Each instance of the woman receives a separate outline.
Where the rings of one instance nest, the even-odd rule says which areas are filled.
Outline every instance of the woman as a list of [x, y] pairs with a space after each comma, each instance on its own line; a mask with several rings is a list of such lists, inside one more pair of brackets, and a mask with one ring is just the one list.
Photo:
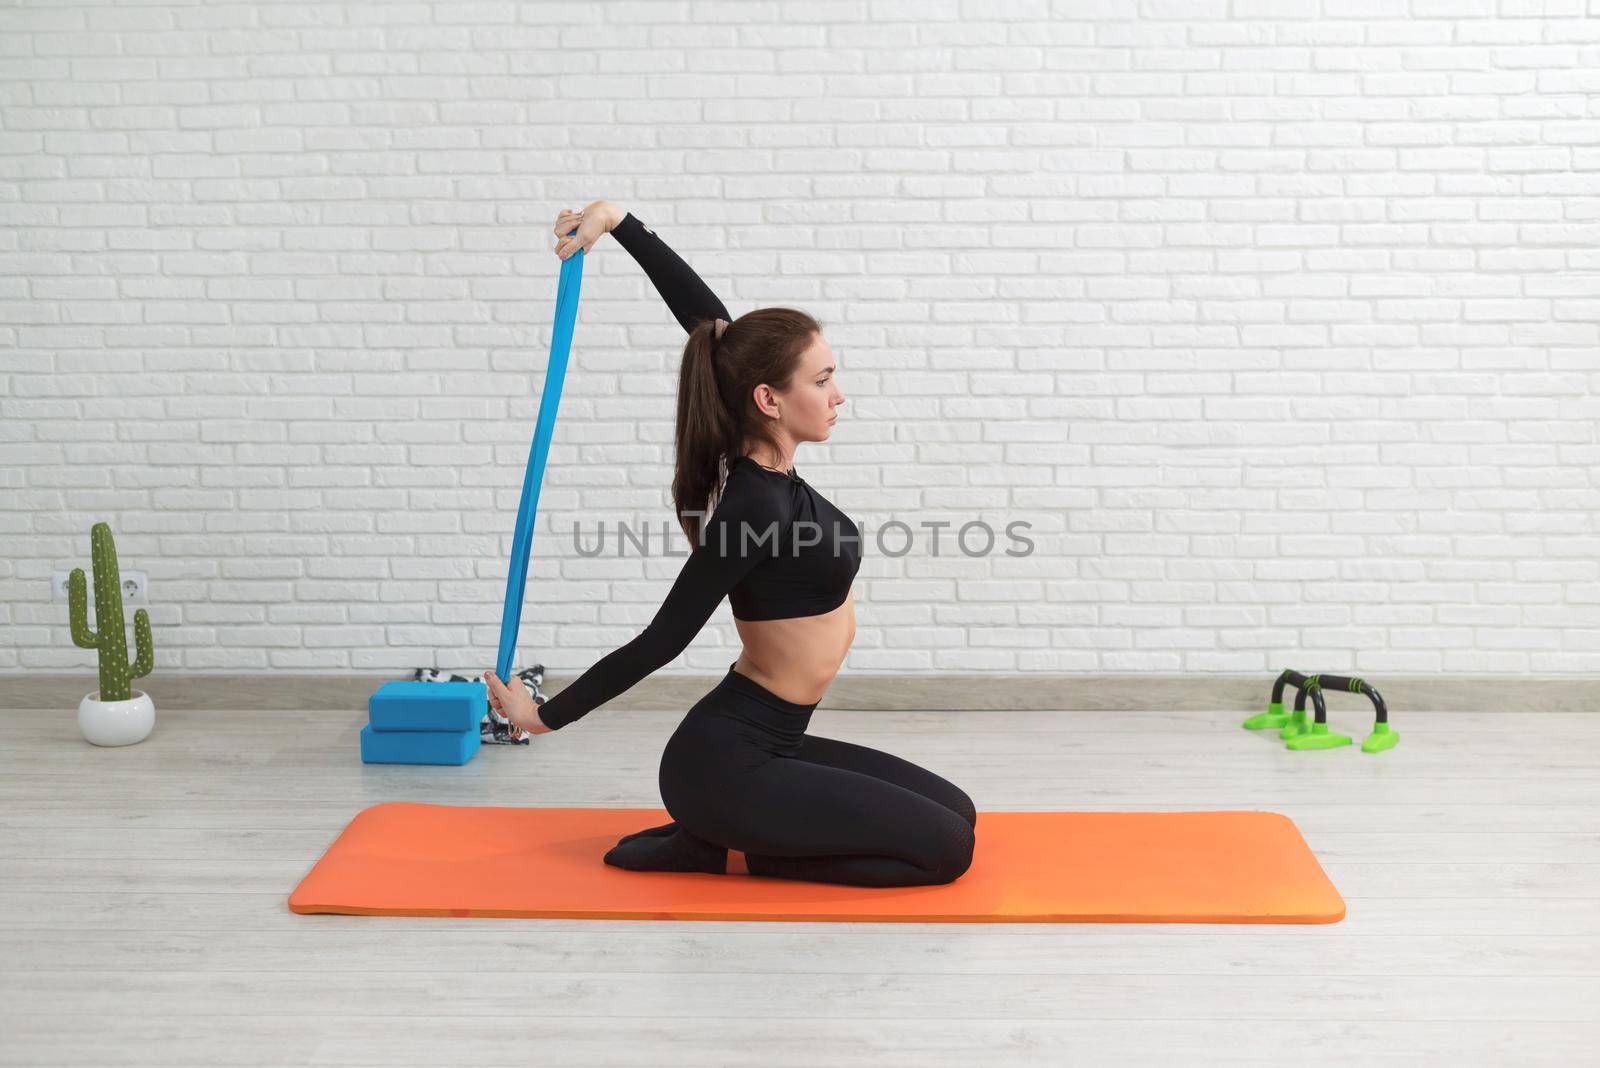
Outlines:
[[[519, 679], [508, 689], [491, 670], [484, 677], [496, 707], [512, 722], [536, 734], [559, 729], [623, 692], [682, 652], [727, 595], [744, 650], [718, 684], [692, 707], [666, 745], [658, 772], [661, 797], [674, 822], [625, 836], [604, 858], [608, 864], [633, 870], [729, 872], [863, 886], [908, 886], [949, 883], [971, 866], [976, 816], [973, 802], [960, 788], [913, 763], [861, 745], [805, 734], [811, 716], [847, 654], [855, 629], [850, 587], [860, 563], [860, 529], [797, 474], [791, 462], [798, 442], [826, 440], [844, 396], [837, 385], [833, 355], [813, 317], [788, 308], [759, 308], [729, 323], [727, 309], [687, 264], [638, 219], [602, 199], [577, 212], [563, 211], [554, 227], [561, 259], [610, 233], [640, 264], [689, 336], [682, 360], [677, 399], [674, 508], [694, 548], [653, 621], [636, 638], [607, 655], [537, 710]], [[714, 495], [717, 503], [703, 524], [699, 520]]]

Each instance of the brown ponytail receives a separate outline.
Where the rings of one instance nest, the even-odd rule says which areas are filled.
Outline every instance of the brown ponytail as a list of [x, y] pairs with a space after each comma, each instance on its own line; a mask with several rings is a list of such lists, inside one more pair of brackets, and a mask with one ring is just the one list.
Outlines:
[[738, 459], [747, 441], [764, 441], [779, 449], [769, 418], [755, 406], [753, 391], [763, 382], [779, 393], [788, 389], [801, 357], [822, 329], [810, 314], [790, 308], [767, 308], [749, 312], [731, 323], [720, 320], [702, 320], [691, 332], [683, 354], [679, 380], [675, 434], [676, 466], [672, 489], [677, 518], [693, 545], [699, 545], [701, 522], [714, 508], [713, 493], [719, 494], [729, 466]]

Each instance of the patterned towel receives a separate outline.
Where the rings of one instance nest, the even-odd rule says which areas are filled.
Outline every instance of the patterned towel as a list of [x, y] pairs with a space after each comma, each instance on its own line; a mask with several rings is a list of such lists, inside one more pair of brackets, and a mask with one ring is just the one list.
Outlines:
[[[480, 722], [480, 736], [482, 744], [501, 744], [530, 745], [531, 734], [512, 724], [492, 708], [486, 700], [483, 718]], [[517, 673], [519, 678], [534, 700], [536, 707], [543, 704], [548, 698], [540, 690], [545, 670], [543, 664], [536, 664]], [[462, 682], [481, 681], [481, 677], [471, 678], [457, 674], [443, 672], [436, 668], [417, 668], [413, 676], [414, 681], [435, 682]]]

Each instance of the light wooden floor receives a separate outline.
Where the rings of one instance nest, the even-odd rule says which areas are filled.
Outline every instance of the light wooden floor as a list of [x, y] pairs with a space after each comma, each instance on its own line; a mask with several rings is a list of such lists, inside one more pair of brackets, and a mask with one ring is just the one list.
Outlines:
[[[817, 711], [811, 732], [891, 750], [964, 786], [982, 809], [1269, 809], [1294, 818], [1349, 904], [1348, 919], [1332, 926], [773, 923], [411, 919], [291, 915], [285, 897], [356, 810], [385, 799], [518, 805], [655, 805], [657, 756], [681, 713], [606, 709], [527, 748], [486, 748], [465, 768], [363, 767], [356, 754], [361, 712], [163, 712], [149, 741], [126, 749], [94, 749], [80, 738], [71, 711], [0, 710], [0, 1063], [35, 1065], [912, 1065], [1178, 1063], [1592, 1064], [1600, 1034], [1600, 715], [1396, 712], [1402, 744], [1390, 753], [1288, 753], [1276, 739], [1238, 728], [1246, 710], [1170, 713]], [[1363, 739], [1369, 716], [1335, 712], [1335, 727]]]

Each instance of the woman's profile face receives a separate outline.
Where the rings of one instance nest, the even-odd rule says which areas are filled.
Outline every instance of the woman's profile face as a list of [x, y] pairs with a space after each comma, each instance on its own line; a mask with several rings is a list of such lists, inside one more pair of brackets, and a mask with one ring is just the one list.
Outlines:
[[814, 341], [801, 356], [789, 390], [780, 397], [782, 424], [796, 440], [823, 441], [829, 437], [839, 407], [846, 399], [837, 382], [837, 361], [830, 346], [819, 333]]

